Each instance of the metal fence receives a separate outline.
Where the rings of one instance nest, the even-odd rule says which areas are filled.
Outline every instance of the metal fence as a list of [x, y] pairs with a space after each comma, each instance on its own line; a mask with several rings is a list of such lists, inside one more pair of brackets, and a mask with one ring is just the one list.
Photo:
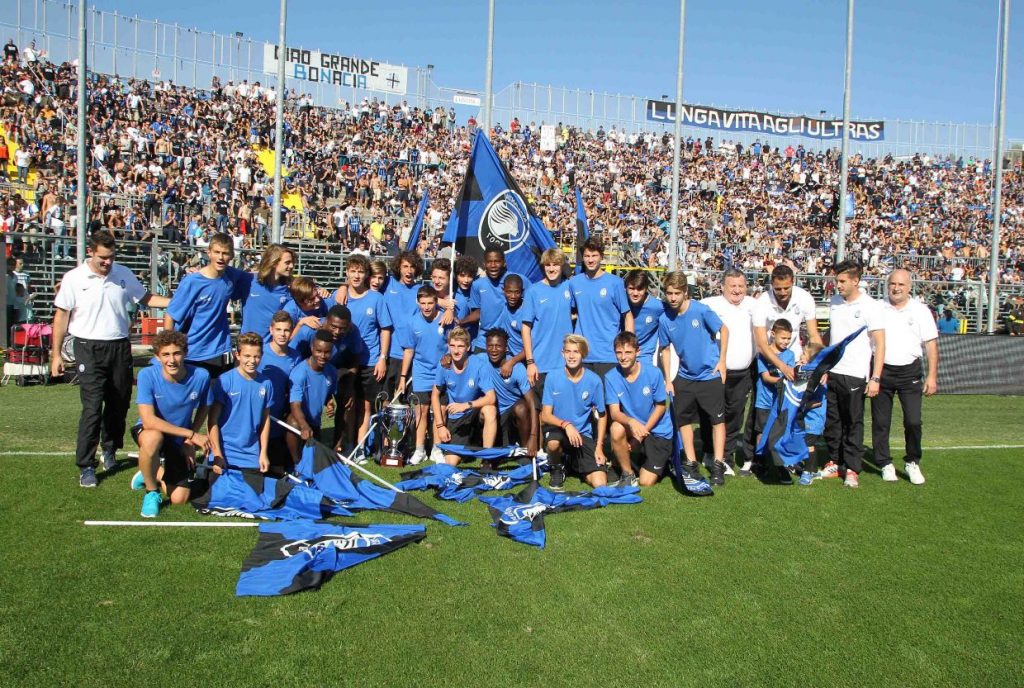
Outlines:
[[[222, 82], [246, 80], [267, 85], [276, 85], [276, 75], [262, 72], [264, 42], [237, 32], [227, 34], [90, 8], [87, 17], [89, 67], [93, 71], [155, 81], [165, 79], [187, 87], [208, 88], [215, 74]], [[506, 123], [517, 116], [521, 121], [552, 124], [560, 122], [595, 131], [599, 125], [632, 131], [665, 131], [665, 125], [647, 122], [645, 111], [647, 98], [659, 99], [659, 95], [625, 95], [516, 81], [493, 94], [494, 121]], [[991, 124], [886, 120], [886, 140], [872, 143], [853, 142], [851, 150], [872, 158], [883, 155], [910, 156], [917, 153], [939, 156], [991, 157], [995, 130]], [[56, 63], [77, 59], [77, 5], [57, 0], [8, 0], [0, 3], [0, 26], [10, 29], [20, 48], [32, 41]], [[290, 86], [309, 93], [318, 105], [337, 107], [341, 101], [351, 102], [374, 96], [391, 104], [406, 100], [421, 107], [454, 106], [457, 93], [483, 98], [472, 90], [434, 84], [432, 66], [421, 67], [410, 67], [410, 89], [403, 95], [318, 83], [288, 81]], [[837, 141], [824, 141], [796, 136], [784, 137], [683, 126], [683, 136], [732, 140], [748, 146], [756, 140], [775, 146], [802, 143], [811, 150], [839, 146]]]

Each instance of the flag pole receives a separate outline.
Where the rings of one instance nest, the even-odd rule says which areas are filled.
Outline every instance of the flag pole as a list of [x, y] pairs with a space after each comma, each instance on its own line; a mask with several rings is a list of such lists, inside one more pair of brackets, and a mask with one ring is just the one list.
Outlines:
[[287, 57], [286, 48], [286, 28], [287, 0], [280, 0], [279, 35], [278, 50], [277, 89], [275, 107], [274, 194], [273, 198], [272, 241], [280, 244], [284, 238], [281, 224], [281, 218], [283, 183], [282, 177], [284, 148], [283, 143], [285, 87], [285, 70]]
[[1001, 201], [1003, 162], [1003, 134], [1005, 115], [1006, 82], [1009, 26], [1010, 0], [1001, 0], [1001, 22], [1000, 26], [1001, 40], [998, 77], [996, 119], [994, 150], [994, 175], [992, 203], [993, 212], [990, 257], [989, 289], [987, 323], [987, 333], [994, 333], [998, 308], [998, 295], [1001, 219], [1002, 206]]
[[677, 246], [679, 239], [678, 227], [681, 148], [681, 113], [683, 102], [683, 77], [686, 0], [680, 0], [677, 82], [674, 130], [673, 157], [672, 188], [668, 267], [670, 271], [675, 271], [678, 267], [678, 250]]
[[846, 259], [846, 233], [847, 229], [846, 214], [846, 201], [848, 190], [848, 170], [849, 166], [848, 157], [849, 150], [848, 141], [848, 135], [850, 119], [853, 38], [854, 16], [854, 0], [847, 0], [847, 27], [845, 65], [843, 113], [841, 146], [840, 185], [838, 204], [837, 249], [837, 263]]
[[87, 206], [87, 96], [87, 53], [86, 0], [79, 0], [78, 30], [77, 119], [77, 178], [76, 201], [77, 208], [76, 235], [77, 260], [80, 265], [86, 260]]
[[231, 521], [215, 522], [199, 521], [195, 522], [167, 521], [123, 521], [101, 520], [87, 520], [82, 523], [86, 526], [112, 526], [135, 527], [203, 527], [207, 528], [214, 527], [227, 528], [258, 527], [261, 522], [239, 522]]
[[[403, 493], [405, 492], [395, 486], [354, 462], [351, 458], [347, 457], [339, 452], [335, 452], [337, 457], [344, 463], [350, 467], [361, 472], [370, 478], [398, 493]], [[297, 435], [301, 436], [301, 430], [270, 415], [270, 419], [282, 427]], [[364, 435], [359, 444], [361, 445], [372, 430]], [[352, 455], [354, 456], [356, 450], [353, 450]]]
[[494, 28], [495, 0], [489, 0], [489, 10], [487, 32], [487, 47], [485, 71], [485, 96], [483, 114], [483, 131], [489, 133], [491, 127], [493, 88], [492, 80], [493, 64], [493, 46]]

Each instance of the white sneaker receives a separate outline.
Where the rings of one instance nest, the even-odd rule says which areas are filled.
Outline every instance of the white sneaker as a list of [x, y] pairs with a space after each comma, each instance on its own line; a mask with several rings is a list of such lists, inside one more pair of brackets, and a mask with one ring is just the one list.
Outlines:
[[421, 463], [425, 460], [427, 456], [425, 450], [422, 448], [417, 448], [412, 455], [409, 460], [409, 465], [417, 465]]
[[752, 471], [753, 461], [745, 461], [742, 465], [739, 472], [740, 477], [748, 477], [752, 475]]
[[735, 472], [732, 466], [727, 462], [725, 462], [725, 469], [724, 476], [735, 477]]
[[896, 470], [894, 464], [891, 463], [886, 465], [882, 468], [881, 475], [883, 481], [888, 482], [897, 482], [897, 475]]
[[905, 469], [911, 483], [915, 485], [921, 485], [926, 482], [925, 478], [917, 462], [911, 462], [909, 461], [905, 463]]
[[445, 463], [444, 455], [442, 451], [436, 446], [434, 446], [431, 451], [430, 456], [430, 460], [435, 464], [440, 464]]

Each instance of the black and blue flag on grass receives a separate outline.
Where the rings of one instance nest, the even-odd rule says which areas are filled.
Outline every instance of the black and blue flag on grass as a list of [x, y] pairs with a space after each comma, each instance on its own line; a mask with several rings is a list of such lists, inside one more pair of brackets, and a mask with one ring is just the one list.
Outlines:
[[[684, 452], [682, 440], [678, 427], [673, 427], [673, 442], [671, 458], [671, 471], [675, 476], [678, 482], [687, 493], [694, 496], [713, 496], [714, 492], [710, 484], [702, 475], [692, 474], [683, 466], [683, 456]], [[668, 412], [671, 418], [675, 418], [673, 403], [670, 401]]]
[[383, 525], [347, 526], [308, 521], [260, 524], [258, 543], [244, 562], [236, 588], [236, 596], [275, 596], [318, 588], [337, 572], [391, 552], [426, 537], [423, 525]]
[[515, 445], [487, 448], [469, 445], [463, 445], [451, 443], [438, 443], [437, 447], [444, 453], [454, 454], [464, 458], [490, 461], [523, 457], [527, 454], [526, 449]]
[[580, 189], [577, 185], [575, 189], [576, 213], [576, 264], [575, 273], [578, 274], [583, 271], [583, 262], [582, 257], [584, 244], [590, 236], [590, 228], [582, 198]]
[[353, 512], [337, 501], [326, 496], [322, 491], [290, 479], [278, 479], [249, 471], [228, 470], [210, 483], [209, 489], [190, 500], [193, 506], [199, 513], [220, 516], [229, 516], [270, 520], [293, 520], [308, 519], [317, 520], [333, 516], [352, 516]]
[[483, 492], [505, 490], [530, 482], [533, 477], [533, 467], [529, 464], [505, 471], [482, 471], [460, 468], [446, 464], [433, 464], [420, 469], [404, 473], [402, 481], [395, 486], [403, 490], [417, 490], [434, 489], [438, 498], [464, 503], [471, 500]]
[[485, 250], [498, 249], [505, 253], [508, 271], [526, 276], [533, 283], [543, 278], [538, 256], [545, 250], [557, 246], [539, 218], [534, 213], [520, 187], [505, 167], [484, 133], [479, 130], [474, 136], [470, 157], [459, 200], [446, 226], [441, 242], [452, 244], [457, 255], [471, 255], [482, 265]]
[[429, 206], [429, 193], [425, 190], [407, 240], [405, 249], [408, 251], [415, 251], [419, 243], [421, 235], [426, 212]]
[[311, 440], [303, 449], [301, 458], [295, 469], [295, 474], [328, 497], [354, 511], [369, 510], [383, 510], [406, 514], [422, 518], [430, 518], [454, 526], [463, 524], [429, 507], [410, 495], [399, 493], [360, 478], [325, 445]]
[[797, 368], [795, 381], [782, 380], [779, 384], [779, 392], [765, 422], [765, 428], [757, 447], [757, 454], [769, 453], [777, 465], [793, 466], [807, 459], [809, 455], [805, 440], [806, 436], [804, 421], [812, 404], [821, 397], [817, 394], [822, 379], [841, 359], [847, 345], [867, 329], [862, 327], [842, 340], [822, 349], [807, 363]]
[[611, 504], [634, 504], [642, 502], [638, 488], [605, 486], [599, 487], [589, 492], [574, 492], [554, 493], [535, 482], [531, 482], [518, 495], [480, 496], [479, 500], [488, 505], [497, 534], [528, 545], [544, 548], [546, 543], [545, 515], [567, 511], [596, 509]]

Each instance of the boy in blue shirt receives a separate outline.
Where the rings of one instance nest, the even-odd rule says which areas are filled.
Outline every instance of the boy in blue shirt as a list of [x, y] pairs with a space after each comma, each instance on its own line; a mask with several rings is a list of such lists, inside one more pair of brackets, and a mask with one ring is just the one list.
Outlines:
[[[483, 352], [486, 344], [484, 337], [485, 332], [499, 325], [499, 320], [506, 302], [503, 290], [506, 279], [514, 273], [508, 273], [504, 251], [492, 248], [484, 252], [484, 275], [477, 277], [472, 286], [470, 301], [471, 313], [464, 321], [478, 324], [478, 332], [473, 342], [474, 353]], [[529, 282], [519, 275], [522, 285]]]
[[510, 358], [506, 370], [510, 371], [513, 364], [525, 361], [526, 356], [523, 348], [522, 327], [524, 284], [522, 278], [516, 274], [509, 274], [506, 278], [502, 291], [505, 301], [496, 327], [505, 331], [508, 336], [507, 348]]
[[[440, 442], [468, 445], [481, 443], [483, 447], [493, 447], [496, 439], [498, 414], [489, 363], [481, 357], [468, 355], [471, 343], [468, 333], [462, 327], [451, 330], [448, 339], [449, 366], [437, 368], [431, 392], [431, 402], [434, 418], [435, 439]], [[444, 460], [450, 465], [458, 465], [460, 457], [454, 454], [444, 454]], [[441, 394], [446, 395], [447, 405], [441, 406]]]
[[[695, 451], [693, 424], [699, 422], [702, 412], [711, 426], [714, 457], [710, 480], [713, 485], [724, 485], [725, 403], [726, 352], [728, 341], [728, 329], [710, 307], [689, 298], [687, 279], [683, 271], [668, 273], [664, 282], [666, 310], [659, 320], [659, 345], [661, 349], [661, 367], [665, 377], [666, 389], [673, 389], [675, 422], [679, 428], [687, 461], [686, 469], [694, 479], [701, 479]], [[678, 364], [678, 372], [674, 380], [669, 376], [673, 362]]]
[[466, 322], [471, 312], [472, 286], [479, 272], [479, 263], [471, 256], [460, 256], [456, 259], [454, 268], [455, 272], [456, 286], [454, 291], [455, 303], [455, 312], [457, 324], [467, 330], [471, 338], [475, 338], [477, 333], [477, 322]]
[[[566, 473], [563, 456], [568, 459], [569, 467], [593, 488], [608, 484], [605, 468], [607, 462], [603, 450], [607, 421], [603, 386], [597, 374], [583, 367], [583, 361], [589, 352], [587, 340], [578, 334], [565, 335], [562, 348], [564, 367], [548, 375], [543, 393], [541, 417], [542, 433], [551, 471], [549, 486], [552, 491], [563, 491]], [[597, 435], [595, 439], [591, 426], [592, 417], [597, 413]]]
[[[755, 409], [755, 446], [759, 446], [761, 435], [765, 430], [766, 422], [771, 409], [775, 404], [779, 382], [783, 380], [782, 373], [760, 352], [757, 356], [757, 366], [758, 378], [756, 384]], [[788, 319], [780, 318], [773, 323], [771, 330], [772, 340], [770, 345], [782, 363], [791, 366], [796, 364], [795, 353], [789, 349], [793, 334], [792, 326]], [[792, 480], [786, 467], [779, 467], [778, 476], [781, 483], [791, 484]], [[747, 474], [747, 470], [741, 470], [741, 475]]]
[[[137, 400], [140, 418], [132, 430], [132, 436], [139, 447], [139, 471], [132, 481], [132, 489], [146, 489], [141, 514], [145, 518], [156, 517], [162, 504], [161, 490], [168, 492], [172, 504], [184, 504], [189, 500], [191, 489], [190, 475], [195, 463], [195, 449], [205, 454], [210, 447], [210, 439], [199, 432], [206, 420], [208, 407], [211, 401], [209, 375], [205, 369], [186, 364], [187, 342], [184, 334], [171, 330], [165, 330], [154, 337], [153, 349], [161, 365], [146, 366], [139, 372]], [[161, 468], [159, 458], [165, 459]]]
[[589, 353], [585, 360], [587, 367], [597, 373], [601, 378], [616, 365], [613, 344], [614, 337], [621, 331], [634, 332], [634, 321], [622, 279], [603, 270], [602, 264], [604, 248], [600, 241], [592, 237], [585, 242], [582, 249], [583, 272], [568, 280], [576, 301], [577, 317], [575, 332], [585, 338], [589, 345]]
[[665, 309], [663, 302], [649, 293], [650, 280], [647, 271], [636, 269], [629, 272], [625, 278], [624, 283], [631, 313], [634, 321], [634, 332], [637, 337], [639, 349], [639, 359], [644, 362], [650, 362], [654, 367], [658, 365], [656, 354], [658, 343], [658, 329], [659, 319]]
[[535, 457], [537, 453], [539, 434], [538, 412], [525, 367], [520, 361], [509, 366], [508, 349], [508, 334], [502, 329], [495, 328], [485, 333], [486, 353], [473, 355], [486, 363], [482, 367], [491, 374], [491, 384], [495, 391], [498, 415], [496, 444], [510, 445], [516, 442], [526, 448], [528, 457]]
[[424, 268], [422, 259], [415, 251], [403, 251], [396, 255], [391, 263], [392, 278], [388, 282], [384, 297], [394, 329], [390, 345], [388, 367], [384, 389], [390, 399], [399, 385], [399, 376], [402, 370], [403, 349], [400, 342], [404, 337], [403, 330], [408, 322], [420, 312], [418, 306], [418, 293], [421, 286], [420, 280]]
[[434, 289], [428, 286], [419, 288], [417, 299], [419, 312], [407, 322], [401, 333], [403, 356], [397, 390], [400, 395], [410, 391], [417, 397], [416, 448], [408, 463], [415, 466], [426, 458], [425, 448], [431, 396], [440, 361], [448, 350], [446, 339], [446, 329], [442, 322], [444, 317], [437, 307], [438, 298]]
[[[273, 314], [269, 330], [270, 342], [264, 347], [258, 370], [263, 377], [270, 381], [273, 388], [273, 402], [270, 408], [270, 416], [283, 420], [288, 414], [289, 401], [290, 373], [303, 359], [301, 355], [289, 345], [293, 326], [291, 316], [282, 310]], [[291, 470], [291, 456], [284, 439], [285, 430], [271, 420], [270, 427], [268, 449], [268, 456], [275, 472], [284, 473]]]
[[219, 377], [213, 384], [213, 402], [209, 415], [209, 430], [215, 466], [223, 470], [228, 467], [265, 473], [271, 468], [268, 454], [270, 425], [269, 415], [274, 393], [272, 382], [258, 373], [263, 350], [262, 336], [251, 332], [238, 335], [236, 346], [237, 367]]
[[525, 295], [521, 318], [523, 343], [528, 380], [533, 388], [536, 401], [542, 401], [546, 376], [550, 373], [562, 369], [564, 364], [561, 352], [563, 337], [573, 332], [572, 313], [576, 306], [571, 287], [564, 277], [567, 262], [564, 255], [557, 247], [544, 251], [540, 260], [545, 279], [532, 285]]
[[282, 307], [292, 318], [294, 325], [292, 336], [296, 336], [303, 325], [315, 329], [319, 328], [320, 321], [326, 314], [329, 308], [333, 304], [333, 300], [327, 301], [323, 298], [319, 289], [316, 284], [310, 277], [298, 276], [291, 280], [289, 286], [290, 300]]
[[[612, 446], [620, 471], [619, 486], [637, 486], [646, 487], [654, 485], [663, 473], [671, 457], [674, 431], [668, 405], [663, 373], [646, 359], [638, 360], [640, 350], [637, 335], [624, 331], [615, 338], [614, 343], [618, 366], [607, 374], [604, 381], [606, 402], [611, 422], [610, 431]], [[632, 455], [637, 455], [642, 461], [638, 479], [633, 470]]]
[[310, 438], [320, 441], [321, 429], [321, 419], [325, 409], [327, 417], [334, 417], [335, 413], [334, 393], [337, 387], [337, 371], [330, 364], [334, 343], [334, 337], [328, 330], [319, 330], [314, 334], [309, 358], [296, 366], [289, 375], [290, 385], [289, 395], [290, 409], [289, 422], [300, 430], [300, 437], [290, 432], [285, 436], [293, 464], [298, 462], [301, 450], [300, 439], [303, 443]]
[[242, 299], [247, 293], [251, 276], [229, 265], [234, 257], [233, 241], [227, 234], [215, 234], [208, 248], [209, 263], [199, 271], [185, 276], [172, 297], [164, 317], [164, 329], [184, 331], [188, 339], [188, 363], [206, 369], [212, 380], [231, 368], [231, 343], [227, 309], [228, 302]]

